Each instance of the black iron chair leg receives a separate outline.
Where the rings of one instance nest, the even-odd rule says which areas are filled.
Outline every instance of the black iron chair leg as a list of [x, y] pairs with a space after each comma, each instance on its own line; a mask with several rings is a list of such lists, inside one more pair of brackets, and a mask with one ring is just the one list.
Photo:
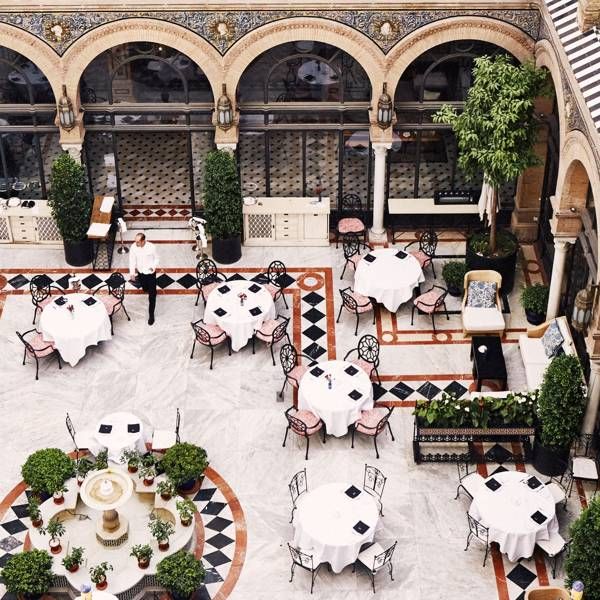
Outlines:
[[371, 578], [373, 593], [376, 593], [375, 584], [375, 576], [370, 570], [369, 574]]
[[375, 435], [374, 438], [374, 444], [376, 452], [376, 458], [378, 459], [380, 458], [378, 450], [377, 441], [377, 435]]
[[433, 256], [430, 261], [431, 263], [432, 270], [434, 278], [435, 279], [437, 279], [436, 275], [435, 268], [433, 261]]
[[255, 352], [255, 335], [253, 335], [252, 338], [252, 353], [254, 356]]
[[228, 349], [228, 355], [231, 356], [232, 351], [231, 338], [228, 337], [227, 339]]
[[356, 323], [355, 332], [355, 336], [357, 336], [357, 334], [359, 322], [360, 317], [358, 311], [356, 314]]
[[414, 303], [412, 308], [411, 315], [411, 326], [413, 326], [414, 322], [414, 317], [415, 307]]
[[283, 447], [285, 447], [286, 442], [289, 429], [290, 429], [289, 424], [286, 428], [284, 439], [282, 446]]
[[323, 442], [325, 445], [326, 441], [326, 428], [323, 424], [322, 431]]
[[211, 352], [210, 370], [214, 369], [213, 368], [213, 362], [214, 350], [212, 346], [210, 346]]
[[431, 313], [432, 322], [433, 332], [434, 330], [434, 335], [436, 334], [435, 319], [435, 311]]
[[195, 306], [198, 306], [198, 304], [201, 292], [201, 289], [198, 289], [198, 292], [196, 298]]
[[392, 439], [392, 441], [396, 441], [395, 440], [390, 424], [388, 419], [387, 423], [388, 429]]
[[193, 346], [191, 354], [190, 359], [193, 359], [194, 350], [195, 350], [196, 339], [194, 339]]
[[109, 318], [111, 326], [111, 335], [114, 335], [113, 326], [113, 314], [109, 315]]
[[127, 317], [128, 321], [131, 321], [131, 319], [124, 305], [122, 303], [121, 305]]
[[37, 356], [34, 356], [36, 363], [36, 382], [39, 378], [39, 362]]
[[287, 343], [291, 345], [292, 345], [292, 343], [289, 335], [286, 331], [286, 335]]
[[309, 436], [306, 436], [307, 443], [306, 448], [305, 460], [308, 460], [309, 446]]
[[340, 319], [343, 308], [343, 303], [342, 306], [340, 308], [337, 319], [336, 318], [336, 323], [339, 323], [339, 319]]
[[32, 324], [35, 324], [37, 313], [37, 312], [39, 308], [36, 304], [34, 311], [34, 315], [33, 319]]
[[377, 367], [374, 368], [374, 369], [377, 379], [379, 385], [383, 385], [381, 383], [380, 375], [379, 375]]
[[354, 448], [355, 429], [355, 428], [353, 425], [352, 429], [351, 440], [351, 448]]
[[24, 351], [23, 360], [22, 364], [25, 365], [26, 360], [26, 356], [27, 350], [25, 349]]
[[[348, 262], [347, 259], [343, 269], [342, 273], [340, 277], [340, 279], [343, 279]], [[35, 321], [35, 316], [34, 318], [34, 323]]]
[[58, 351], [56, 351], [56, 355], [58, 363], [59, 369], [60, 371], [62, 368], [61, 362], [60, 358], [60, 355]]
[[281, 398], [283, 397], [283, 393], [286, 385], [287, 385], [287, 376], [284, 381], [283, 385], [279, 394], [279, 398]]
[[271, 343], [270, 346], [271, 353], [272, 359], [272, 365], [274, 366], [276, 365], [274, 355], [273, 349], [274, 343]]
[[373, 319], [372, 324], [375, 325], [376, 320], [376, 316], [375, 307], [373, 304]]

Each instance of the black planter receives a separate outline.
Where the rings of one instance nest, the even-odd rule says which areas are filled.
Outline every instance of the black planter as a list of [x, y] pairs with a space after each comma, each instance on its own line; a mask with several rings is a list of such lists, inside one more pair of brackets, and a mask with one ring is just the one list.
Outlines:
[[186, 481], [179, 485], [177, 488], [183, 492], [188, 492], [192, 490], [196, 484], [197, 480], [196, 478], [192, 478], [192, 479]]
[[72, 266], [78, 267], [87, 265], [92, 262], [93, 256], [93, 247], [91, 239], [77, 242], [67, 241], [63, 241], [65, 257], [66, 263]]
[[467, 240], [465, 261], [468, 271], [473, 270], [493, 270], [499, 273], [502, 277], [502, 290], [505, 294], [509, 294], [512, 290], [514, 286], [515, 275], [518, 247], [518, 243], [515, 237], [509, 232], [504, 231], [502, 235], [509, 235], [515, 240], [515, 251], [509, 255], [500, 257], [489, 257], [480, 255], [475, 253], [470, 246], [470, 239]]
[[544, 314], [540, 314], [526, 310], [525, 309], [526, 318], [529, 323], [533, 325], [541, 325], [545, 320], [545, 316]]
[[455, 297], [459, 297], [463, 295], [463, 287], [454, 286], [447, 284], [447, 287], [449, 295]]
[[548, 476], [555, 476], [562, 475], [568, 463], [569, 453], [569, 448], [562, 449], [558, 450], [552, 447], [547, 447], [543, 446], [536, 436], [533, 449], [533, 458], [532, 463], [535, 469], [542, 474]]
[[226, 239], [212, 239], [212, 254], [215, 261], [222, 264], [231, 264], [237, 262], [241, 257], [241, 236], [237, 236]]

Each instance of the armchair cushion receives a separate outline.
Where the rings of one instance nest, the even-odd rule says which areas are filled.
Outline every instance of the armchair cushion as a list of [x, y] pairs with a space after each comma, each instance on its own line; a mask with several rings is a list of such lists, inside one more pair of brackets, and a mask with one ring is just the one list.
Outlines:
[[542, 337], [542, 343], [546, 356], [549, 358], [553, 357], [558, 349], [562, 344], [564, 340], [563, 336], [558, 323], [555, 319], [548, 327]]
[[478, 308], [494, 308], [496, 305], [496, 295], [497, 287], [495, 282], [481, 281], [471, 281], [468, 286], [467, 307]]
[[505, 324], [503, 316], [498, 308], [481, 308], [467, 307], [463, 310], [462, 317], [464, 330], [470, 332], [486, 332], [501, 331], [505, 329]]

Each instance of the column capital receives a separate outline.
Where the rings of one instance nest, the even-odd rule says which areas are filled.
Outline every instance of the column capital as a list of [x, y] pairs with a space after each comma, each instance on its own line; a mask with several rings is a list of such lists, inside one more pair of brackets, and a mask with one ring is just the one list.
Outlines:
[[77, 163], [81, 164], [82, 143], [62, 143], [61, 145], [62, 149], [68, 153]]
[[237, 143], [217, 143], [216, 146], [218, 150], [224, 150], [234, 154], [237, 146]]
[[372, 144], [371, 145], [375, 154], [384, 154], [392, 147], [392, 143], [390, 142], [372, 142]]
[[554, 237], [554, 241], [555, 251], [562, 253], [566, 253], [571, 245], [575, 245], [577, 238]]

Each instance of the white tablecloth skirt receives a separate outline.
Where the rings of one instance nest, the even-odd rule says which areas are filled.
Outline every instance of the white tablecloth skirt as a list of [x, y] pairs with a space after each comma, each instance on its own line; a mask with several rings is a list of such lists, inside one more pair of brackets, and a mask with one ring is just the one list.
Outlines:
[[[122, 454], [125, 449], [131, 450], [136, 449], [141, 453], [145, 453], [146, 449], [144, 441], [144, 428], [141, 419], [132, 413], [122, 412], [107, 414], [96, 424], [94, 432], [95, 438], [101, 446], [106, 447], [108, 451], [108, 458], [115, 463], [119, 463]], [[109, 433], [100, 433], [100, 429], [101, 425], [109, 425], [113, 427]], [[128, 425], [139, 425], [139, 432], [128, 432]]]

